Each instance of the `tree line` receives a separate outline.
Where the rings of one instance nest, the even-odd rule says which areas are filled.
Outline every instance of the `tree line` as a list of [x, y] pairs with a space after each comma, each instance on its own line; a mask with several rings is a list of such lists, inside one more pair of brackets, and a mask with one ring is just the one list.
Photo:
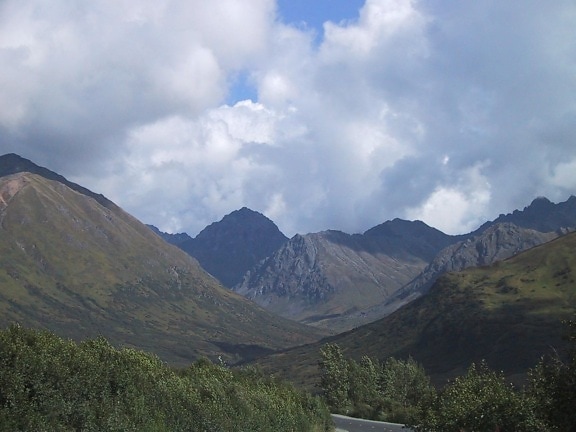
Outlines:
[[556, 353], [543, 357], [535, 367], [529, 371], [527, 384], [521, 390], [506, 382], [503, 374], [490, 369], [485, 362], [471, 365], [466, 374], [451, 381], [439, 391], [435, 388], [421, 365], [411, 358], [404, 360], [390, 358], [382, 362], [364, 355], [359, 362], [345, 357], [338, 344], [325, 344], [321, 350], [320, 368], [321, 372], [320, 386], [323, 396], [332, 412], [364, 418], [406, 424], [420, 432], [576, 432], [576, 321], [567, 321], [569, 347], [565, 355], [561, 356]]
[[49, 332], [13, 326], [0, 332], [0, 431], [116, 431], [120, 432], [235, 431], [301, 431], [320, 432], [334, 429], [329, 412], [322, 398], [298, 390], [286, 383], [263, 375], [254, 369], [246, 368], [236, 370], [202, 359], [184, 369], [172, 369], [154, 355], [128, 348], [116, 349], [103, 336], [78, 343], [63, 339]]

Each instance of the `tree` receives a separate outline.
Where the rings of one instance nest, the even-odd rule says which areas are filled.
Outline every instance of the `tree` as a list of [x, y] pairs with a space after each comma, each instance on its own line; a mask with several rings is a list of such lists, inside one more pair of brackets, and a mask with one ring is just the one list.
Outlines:
[[367, 356], [362, 357], [359, 363], [351, 359], [345, 359], [339, 346], [335, 344], [327, 344], [321, 350], [322, 359], [320, 363], [321, 371], [321, 386], [325, 400], [333, 412], [351, 415], [364, 418], [402, 423], [415, 422], [421, 417], [423, 408], [430, 405], [436, 394], [423, 368], [414, 359], [400, 360], [390, 358], [383, 364]]
[[380, 376], [381, 368], [378, 362], [367, 356], [363, 356], [359, 364], [352, 360], [348, 360], [349, 389], [348, 394], [348, 398], [352, 406], [352, 410], [350, 414], [357, 417], [371, 419], [378, 419], [382, 410], [382, 399], [379, 390]]
[[436, 393], [429, 379], [422, 366], [417, 363], [413, 358], [409, 357], [407, 360], [400, 360], [393, 358], [388, 358], [382, 367], [380, 386], [380, 392], [386, 404], [385, 408], [387, 412], [386, 420], [401, 423], [410, 423], [415, 421], [421, 417], [423, 406], [428, 406], [435, 399]]
[[246, 432], [281, 431], [300, 431], [315, 432], [331, 430], [332, 424], [327, 408], [321, 399], [297, 390], [288, 384], [250, 372], [237, 371], [202, 360], [183, 371], [172, 370], [157, 357], [134, 349], [116, 349], [103, 337], [78, 343], [63, 340], [50, 332], [24, 329], [14, 325], [7, 330], [0, 330], [0, 431], [152, 431], [156, 432], [213, 431], [232, 431], [241, 430]]
[[526, 394], [516, 392], [512, 385], [506, 383], [502, 374], [497, 373], [489, 369], [484, 361], [477, 366], [473, 363], [466, 375], [457, 378], [442, 391], [431, 410], [429, 410], [421, 423], [414, 428], [418, 431], [437, 432], [503, 432], [507, 431], [520, 432], [530, 432], [547, 430], [543, 422], [538, 419], [534, 411], [535, 401]]
[[347, 414], [350, 406], [348, 394], [350, 388], [349, 371], [348, 363], [344, 357], [340, 348], [337, 344], [326, 344], [320, 349], [321, 358], [319, 365], [321, 370], [320, 385], [325, 399], [330, 409], [334, 412], [343, 414]]
[[556, 353], [552, 356], [542, 358], [538, 365], [530, 373], [530, 391], [532, 395], [538, 402], [537, 409], [538, 414], [543, 418], [552, 430], [566, 432], [576, 432], [576, 320], [565, 322], [568, 330], [567, 339], [569, 343], [565, 361]]

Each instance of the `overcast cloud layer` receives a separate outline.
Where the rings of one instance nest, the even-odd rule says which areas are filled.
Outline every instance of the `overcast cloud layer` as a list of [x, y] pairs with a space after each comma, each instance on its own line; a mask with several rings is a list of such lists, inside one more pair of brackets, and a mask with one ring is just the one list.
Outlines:
[[484, 221], [526, 205], [538, 195], [562, 202], [576, 192], [576, 4], [573, 0], [537, 1], [368, 0], [351, 19], [327, 23], [320, 29], [282, 19], [273, 0], [97, 0], [86, 2], [63, 0], [5, 0], [0, 3], [0, 151], [18, 153], [112, 199], [141, 220], [171, 232], [187, 231], [191, 235], [243, 205], [268, 215], [286, 235], [332, 229], [358, 233], [391, 218], [419, 219], [450, 234], [472, 231]]

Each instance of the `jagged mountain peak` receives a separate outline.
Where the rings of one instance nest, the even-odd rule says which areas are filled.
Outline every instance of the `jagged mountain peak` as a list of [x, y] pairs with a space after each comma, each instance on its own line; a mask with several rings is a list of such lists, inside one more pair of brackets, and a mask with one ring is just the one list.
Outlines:
[[160, 229], [153, 225], [148, 224], [147, 226], [154, 232], [161, 237], [166, 241], [171, 244], [176, 245], [176, 246], [182, 243], [191, 239], [191, 237], [186, 233], [173, 233], [175, 234], [163, 232]]
[[378, 242], [381, 250], [383, 247], [386, 252], [403, 251], [427, 261], [430, 261], [440, 249], [456, 241], [454, 236], [448, 235], [435, 228], [429, 226], [421, 221], [409, 221], [397, 218], [386, 222], [369, 229], [364, 233], [364, 237]]
[[394, 219], [386, 221], [366, 231], [364, 234], [404, 234], [408, 232], [412, 232], [417, 229], [419, 230], [426, 229], [435, 229], [430, 227], [423, 222], [418, 220], [416, 221], [410, 221], [398, 218], [394, 218]]
[[521, 252], [550, 241], [559, 236], [556, 232], [543, 233], [532, 229], [520, 227], [510, 222], [501, 222], [490, 226], [480, 233], [453, 244], [440, 251], [422, 273], [409, 284], [403, 288], [399, 295], [403, 296], [416, 293], [420, 294], [426, 292], [440, 275], [449, 272], [459, 271], [472, 267], [486, 266], [511, 257]]
[[545, 204], [546, 205], [552, 204], [552, 203], [547, 197], [543, 196], [539, 196], [535, 198], [530, 205], [530, 206], [535, 205]]
[[576, 227], [576, 197], [572, 196], [567, 200], [556, 204], [544, 197], [538, 197], [522, 210], [515, 210], [511, 213], [501, 215], [493, 221], [485, 223], [477, 230], [469, 235], [476, 235], [482, 232], [491, 226], [500, 223], [509, 222], [523, 228], [533, 229], [542, 232], [549, 232], [556, 231], [561, 228]]
[[260, 217], [265, 217], [264, 215], [245, 206], [241, 208], [233, 211], [224, 217], [223, 219], [229, 219], [237, 217], [249, 217], [253, 216]]
[[[331, 230], [294, 236], [272, 255], [250, 271], [234, 290], [276, 313], [289, 318], [331, 329], [346, 330], [357, 324], [357, 312], [364, 310], [388, 297], [418, 274], [435, 254], [446, 245], [450, 237], [420, 222], [397, 220], [387, 222], [364, 234], [348, 234], [341, 231]], [[418, 235], [412, 233], [410, 227], [420, 228], [422, 232]]]
[[526, 213], [534, 213], [545, 212], [549, 211], [554, 208], [555, 204], [547, 198], [543, 196], [539, 196], [532, 201], [529, 205], [525, 207], [523, 211]]

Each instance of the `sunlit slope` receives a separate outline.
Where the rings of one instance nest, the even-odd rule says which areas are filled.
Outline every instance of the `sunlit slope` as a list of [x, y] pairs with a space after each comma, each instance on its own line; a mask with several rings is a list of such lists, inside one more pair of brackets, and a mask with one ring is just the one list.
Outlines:
[[226, 289], [204, 271], [195, 260], [179, 249], [165, 242], [144, 225], [115, 205], [104, 206], [91, 197], [73, 190], [61, 183], [35, 174], [19, 173], [0, 178], [0, 324], [4, 326], [15, 321], [27, 326], [50, 328], [63, 336], [81, 338], [103, 334], [116, 342], [135, 346], [156, 352], [169, 362], [182, 363], [202, 355], [211, 356], [222, 355], [231, 361], [263, 352], [313, 340], [316, 336], [310, 330], [272, 315]]
[[[572, 233], [489, 267], [475, 268], [442, 276], [426, 295], [405, 306], [386, 318], [329, 339], [342, 347], [346, 354], [358, 359], [363, 355], [384, 358], [390, 356], [405, 357], [410, 355], [423, 364], [438, 383], [465, 370], [470, 363], [486, 359], [493, 368], [501, 370], [510, 377], [520, 377], [537, 362], [541, 355], [562, 347], [563, 320], [572, 316], [576, 310], [576, 234]], [[270, 357], [260, 363], [268, 370], [275, 371], [300, 383], [310, 380], [316, 369], [319, 348], [322, 342]]]

